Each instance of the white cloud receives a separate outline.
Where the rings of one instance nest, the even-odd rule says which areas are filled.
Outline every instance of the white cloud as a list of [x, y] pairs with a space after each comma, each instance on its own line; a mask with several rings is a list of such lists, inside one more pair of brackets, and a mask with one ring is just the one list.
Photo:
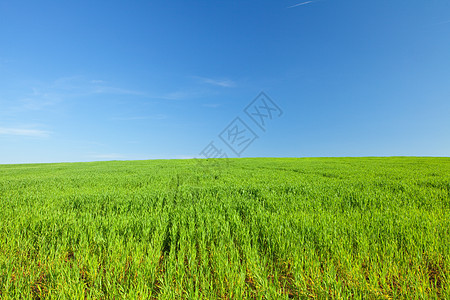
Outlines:
[[165, 95], [157, 96], [156, 95], [152, 98], [158, 99], [173, 100], [181, 100], [194, 98], [203, 97], [208, 94], [204, 91], [200, 90], [194, 91], [196, 90], [187, 90], [185, 91], [179, 91], [163, 94]]
[[147, 96], [145, 92], [108, 85], [106, 81], [102, 80], [87, 80], [82, 76], [73, 76], [69, 77], [64, 77], [58, 78], [49, 83], [44, 83], [36, 84], [32, 88], [33, 93], [26, 98], [32, 98], [40, 100], [61, 100], [71, 98], [76, 98], [98, 94], [121, 94], [143, 96]]
[[195, 76], [193, 77], [196, 78], [199, 80], [203, 83], [217, 86], [224, 87], [235, 87], [236, 85], [237, 84], [233, 81], [228, 79], [216, 79], [203, 77]]
[[45, 95], [41, 97], [29, 97], [19, 100], [19, 106], [14, 107], [17, 110], [43, 110], [50, 107], [55, 105], [62, 101], [55, 96], [53, 97], [48, 97], [48, 95]]
[[103, 94], [114, 94], [129, 95], [144, 96], [145, 98], [146, 94], [145, 93], [138, 91], [120, 88], [108, 86], [96, 86], [92, 92], [94, 93]]
[[104, 84], [107, 82], [103, 80], [91, 80], [90, 82], [94, 84]]
[[445, 20], [447, 21], [443, 21], [439, 23], [437, 24], [440, 25], [441, 25], [450, 23], [450, 20]]
[[31, 129], [15, 128], [0, 127], [0, 135], [12, 135], [17, 136], [38, 137], [48, 137], [50, 136], [50, 132], [42, 130], [35, 129]]
[[307, 2], [302, 2], [288, 7], [288, 8], [292, 8], [300, 6], [309, 4], [317, 1], [305, 1]]
[[203, 104], [203, 107], [213, 108], [217, 108], [217, 107], [221, 106], [221, 104], [215, 103], [205, 103], [207, 104]]
[[[66, 77], [61, 77], [49, 82], [34, 81], [30, 82], [22, 89], [26, 92], [15, 99], [0, 99], [2, 103], [2, 108], [0, 111], [0, 119], [12, 119], [21, 115], [22, 113], [32, 111], [39, 113], [49, 111], [56, 113], [64, 112], [69, 108], [64, 103], [98, 95], [123, 95], [150, 100], [180, 100], [196, 98], [205, 96], [205, 92], [200, 90], [176, 90], [172, 92], [161, 92], [143, 91], [112, 85], [103, 80], [95, 79], [87, 79], [83, 76], [70, 76]], [[25, 135], [45, 135], [45, 133], [21, 131], [16, 131], [16, 135], [20, 134]], [[164, 119], [165, 116], [160, 115], [158, 116], [150, 116], [151, 119]], [[133, 119], [148, 118], [138, 116]]]
[[143, 116], [131, 116], [115, 117], [111, 118], [111, 120], [116, 121], [126, 121], [143, 120], [147, 120], [151, 119], [156, 120], [162, 120], [167, 118], [167, 115], [163, 114], [155, 114], [157, 115]]

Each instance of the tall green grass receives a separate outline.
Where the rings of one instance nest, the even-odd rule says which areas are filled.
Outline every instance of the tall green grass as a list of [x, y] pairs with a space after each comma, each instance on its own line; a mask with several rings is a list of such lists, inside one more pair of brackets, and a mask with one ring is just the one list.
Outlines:
[[307, 299], [311, 298], [360, 299], [450, 299], [449, 263], [450, 249], [450, 158], [329, 158], [287, 159], [232, 159], [227, 162], [184, 160], [12, 165], [0, 165], [0, 299], [78, 299], [82, 298], [103, 299]]

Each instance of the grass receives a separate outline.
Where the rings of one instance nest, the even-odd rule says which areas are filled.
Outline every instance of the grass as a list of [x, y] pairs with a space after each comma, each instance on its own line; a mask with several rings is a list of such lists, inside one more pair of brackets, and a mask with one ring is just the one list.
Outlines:
[[169, 160], [54, 164], [0, 165], [0, 299], [119, 299], [123, 298], [150, 299], [327, 299], [450, 299], [449, 263], [450, 251], [450, 158], [295, 158], [265, 159], [232, 159], [228, 161]]

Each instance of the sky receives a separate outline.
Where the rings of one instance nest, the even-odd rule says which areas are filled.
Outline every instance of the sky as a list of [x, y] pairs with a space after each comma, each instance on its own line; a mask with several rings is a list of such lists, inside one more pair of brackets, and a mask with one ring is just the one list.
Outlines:
[[226, 157], [417, 156], [450, 156], [450, 0], [362, 1], [358, 0], [198, 1], [40, 1], [0, 0], [0, 163], [72, 162], [79, 161]]

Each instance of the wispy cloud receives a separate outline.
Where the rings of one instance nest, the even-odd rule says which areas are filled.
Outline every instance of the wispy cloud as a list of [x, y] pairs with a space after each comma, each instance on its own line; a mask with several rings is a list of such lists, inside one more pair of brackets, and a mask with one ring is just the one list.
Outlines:
[[18, 106], [17, 104], [13, 109], [20, 110], [30, 110], [35, 111], [42, 110], [49, 107], [53, 106], [59, 102], [57, 98], [47, 97], [27, 97], [22, 99], [21, 98], [18, 102]]
[[305, 5], [315, 2], [317, 1], [305, 1], [307, 2], [303, 2], [287, 7], [288, 8], [292, 8]]
[[107, 82], [103, 80], [91, 80], [90, 82], [94, 84], [104, 84]]
[[149, 119], [158, 120], [162, 120], [167, 118], [167, 115], [163, 114], [155, 114], [157, 115], [145, 116], [133, 116], [115, 117], [111, 118], [111, 120], [116, 121], [126, 121], [143, 120], [151, 120]]
[[173, 92], [163, 94], [160, 96], [156, 95], [151, 98], [153, 98], [157, 99], [172, 100], [181, 100], [200, 97], [205, 96], [206, 92], [201, 90], [182, 90]]
[[435, 29], [439, 27], [440, 26], [450, 24], [450, 20], [443, 20], [443, 21], [432, 23], [425, 26], [424, 27], [423, 29], [427, 30], [431, 29]]
[[[92, 80], [93, 85], [94, 89], [90, 92], [98, 94], [104, 94], [127, 95], [136, 96], [148, 99], [177, 100], [181, 100], [195, 98], [205, 96], [206, 92], [204, 90], [188, 88], [183, 89], [170, 92], [158, 92], [142, 91], [130, 89], [121, 88], [108, 85], [100, 83], [101, 82], [106, 83], [105, 81], [95, 80], [95, 83]], [[228, 81], [212, 81], [207, 83], [214, 84], [224, 86], [231, 86], [235, 84], [231, 81]], [[206, 78], [204, 80], [212, 80]]]
[[211, 108], [216, 108], [222, 105], [218, 103], [206, 103], [201, 106]]
[[34, 129], [13, 128], [7, 127], [0, 127], [0, 135], [24, 136], [29, 137], [38, 137], [42, 138], [49, 137], [51, 132], [42, 130]]
[[15, 113], [32, 110], [33, 111], [53, 109], [59, 104], [71, 99], [77, 99], [99, 94], [112, 95], [132, 95], [142, 97], [152, 98], [144, 92], [135, 90], [112, 86], [107, 84], [106, 81], [100, 80], [87, 80], [80, 76], [73, 76], [71, 77], [63, 77], [55, 79], [54, 81], [45, 83], [41, 82], [36, 82], [30, 83], [28, 88], [30, 91], [22, 96], [21, 98], [15, 101], [9, 101], [13, 104], [8, 108], [10, 113]]
[[6, 65], [12, 62], [13, 62], [13, 60], [1, 57], [0, 58], [0, 65]]
[[441, 25], [450, 23], [450, 20], [445, 20], [447, 21], [443, 21], [436, 24], [437, 25]]
[[[133, 89], [126, 86], [115, 85], [101, 79], [89, 79], [84, 76], [68, 76], [57, 78], [54, 81], [44, 82], [37, 80], [29, 82], [21, 89], [24, 91], [22, 95], [17, 95], [17, 99], [1, 99], [0, 93], [0, 101], [2, 101], [2, 108], [0, 111], [0, 119], [4, 120], [9, 119], [15, 121], [23, 114], [31, 111], [37, 114], [48, 112], [57, 113], [66, 112], [70, 106], [64, 105], [72, 101], [79, 100], [100, 95], [112, 96], [116, 95], [133, 97], [148, 100], [182, 100], [203, 97], [209, 93], [205, 90], [188, 88], [172, 91], [150, 91]], [[162, 119], [162, 116], [151, 116], [150, 118]], [[230, 85], [230, 82], [222, 82], [221, 85]]]
[[106, 82], [101, 80], [90, 81], [93, 83], [93, 87], [89, 91], [89, 93], [101, 94], [124, 95], [136, 96], [149, 99], [177, 100], [189, 99], [190, 98], [202, 96], [203, 92], [199, 91], [187, 90], [183, 90], [164, 93], [153, 93], [149, 92], [123, 88], [105, 85]]
[[139, 91], [114, 87], [110, 86], [95, 86], [90, 92], [98, 94], [108, 94], [125, 95], [129, 95], [142, 96], [144, 97], [149, 96], [146, 93]]
[[193, 77], [197, 79], [201, 82], [207, 84], [223, 87], [235, 87], [236, 85], [237, 84], [233, 81], [228, 79], [216, 79], [204, 77], [194, 76]]

